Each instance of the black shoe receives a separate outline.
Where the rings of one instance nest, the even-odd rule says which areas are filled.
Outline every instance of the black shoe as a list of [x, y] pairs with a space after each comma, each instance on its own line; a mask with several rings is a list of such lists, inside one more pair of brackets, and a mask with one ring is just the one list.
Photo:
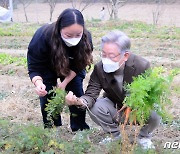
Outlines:
[[71, 126], [72, 133], [73, 132], [80, 130], [82, 131], [82, 130], [86, 129], [90, 129], [90, 127], [86, 124], [88, 123], [82, 123], [84, 124], [80, 124], [80, 126], [76, 127], [78, 126], [75, 127]]
[[90, 129], [89, 125], [86, 123], [84, 123], [81, 127], [80, 129], [81, 131], [85, 129]]

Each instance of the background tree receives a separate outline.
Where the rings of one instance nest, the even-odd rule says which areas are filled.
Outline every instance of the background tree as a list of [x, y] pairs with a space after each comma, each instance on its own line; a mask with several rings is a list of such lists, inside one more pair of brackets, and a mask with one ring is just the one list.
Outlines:
[[57, 0], [47, 0], [48, 3], [50, 7], [50, 23], [52, 21], [52, 17], [55, 7], [57, 3]]
[[163, 0], [155, 0], [156, 5], [154, 10], [152, 10], [153, 20], [153, 24], [156, 25], [158, 24], [159, 19], [162, 14], [163, 8], [162, 4]]
[[118, 19], [118, 12], [119, 8], [124, 6], [127, 2], [129, 0], [122, 0], [124, 1], [118, 0], [109, 0], [110, 4], [109, 3], [105, 3], [107, 4], [108, 11], [110, 16], [110, 19]]
[[81, 11], [82, 12], [87, 8], [93, 5], [98, 1], [96, 0], [70, 0], [73, 8], [75, 8]]
[[13, 9], [17, 9], [18, 0], [13, 0]]
[[0, 6], [4, 7], [4, 8], [8, 9], [9, 1], [10, 0], [1, 0], [0, 2]]
[[23, 6], [23, 9], [26, 21], [26, 22], [30, 22], [28, 20], [26, 9], [32, 2], [32, 0], [19, 0], [19, 4], [20, 2]]

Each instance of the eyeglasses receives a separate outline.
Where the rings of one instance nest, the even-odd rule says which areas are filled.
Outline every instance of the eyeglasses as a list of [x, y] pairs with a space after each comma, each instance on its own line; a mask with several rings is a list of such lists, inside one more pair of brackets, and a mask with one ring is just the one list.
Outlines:
[[120, 55], [120, 53], [117, 55], [112, 54], [106, 55], [105, 53], [101, 52], [101, 57], [103, 58], [107, 58], [107, 57], [112, 60], [113, 60]]

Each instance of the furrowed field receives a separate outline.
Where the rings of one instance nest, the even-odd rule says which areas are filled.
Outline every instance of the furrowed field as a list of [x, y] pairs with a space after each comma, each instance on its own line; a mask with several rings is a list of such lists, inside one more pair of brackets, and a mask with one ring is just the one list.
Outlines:
[[[37, 24], [19, 23], [20, 24], [14, 23], [11, 24], [0, 24], [0, 153], [10, 154], [13, 153], [32, 153], [51, 154], [56, 153], [75, 154], [86, 153], [90, 154], [94, 153], [98, 154], [111, 153], [115, 154], [124, 153], [153, 153], [161, 154], [168, 153], [172, 153], [176, 154], [180, 153], [180, 149], [164, 149], [165, 142], [176, 142], [180, 143], [180, 122], [179, 118], [180, 114], [180, 74], [174, 77], [171, 89], [172, 93], [170, 97], [172, 101], [172, 105], [167, 109], [174, 119], [168, 124], [165, 122], [160, 125], [154, 134], [153, 139], [156, 149], [148, 151], [144, 151], [137, 146], [133, 147], [128, 142], [124, 142], [124, 144], [114, 143], [107, 145], [99, 145], [98, 143], [105, 135], [101, 129], [94, 123], [90, 119], [87, 114], [87, 121], [92, 129], [88, 131], [78, 132], [75, 138], [72, 137], [76, 134], [71, 132], [69, 125], [69, 114], [66, 106], [62, 115], [63, 126], [57, 129], [45, 130], [43, 128], [39, 103], [39, 100], [34, 91], [34, 87], [29, 78], [27, 72], [26, 59], [27, 47], [36, 29], [41, 26]], [[167, 27], [163, 26], [159, 27], [146, 24], [142, 22], [113, 21], [101, 22], [97, 20], [87, 21], [86, 28], [92, 32], [94, 48], [93, 54], [95, 63], [100, 60], [100, 45], [101, 37], [113, 29], [118, 29], [125, 32], [131, 38], [132, 44], [131, 51], [146, 58], [150, 61], [152, 66], [163, 66], [169, 71], [172, 69], [176, 69], [180, 72], [180, 28], [174, 27]], [[84, 84], [84, 89], [85, 91], [91, 71], [87, 75]], [[127, 133], [129, 131], [127, 125]]]

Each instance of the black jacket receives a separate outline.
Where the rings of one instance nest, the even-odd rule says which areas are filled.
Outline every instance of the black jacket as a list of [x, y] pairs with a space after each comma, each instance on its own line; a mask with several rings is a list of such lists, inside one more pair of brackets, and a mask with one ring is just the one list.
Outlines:
[[[51, 43], [51, 38], [55, 24], [55, 23], [51, 24], [47, 24], [39, 28], [35, 33], [28, 47], [27, 59], [28, 63], [28, 73], [30, 77], [31, 81], [34, 76], [40, 76], [44, 79], [42, 80], [56, 80], [57, 78], [57, 74], [51, 65], [51, 48], [52, 50]], [[74, 63], [78, 62], [74, 59], [73, 58], [73, 48], [76, 48], [74, 47], [66, 47], [69, 58], [70, 64], [70, 69], [77, 73], [81, 71], [82, 71], [75, 67]], [[93, 48], [91, 35], [89, 32], [89, 40], [93, 51]]]

